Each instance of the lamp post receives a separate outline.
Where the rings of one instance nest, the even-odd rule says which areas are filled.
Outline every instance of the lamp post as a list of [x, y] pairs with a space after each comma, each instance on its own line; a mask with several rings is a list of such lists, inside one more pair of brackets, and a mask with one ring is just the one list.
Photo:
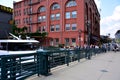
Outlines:
[[88, 38], [87, 42], [89, 49], [90, 47], [90, 33], [91, 35], [90, 28], [90, 21], [88, 19], [87, 24], [88, 37], [87, 40]]
[[79, 38], [79, 47], [81, 47], [81, 32], [83, 31], [79, 29], [78, 31], [79, 33], [78, 40]]
[[89, 61], [91, 58], [90, 45], [90, 33], [91, 35], [90, 26], [90, 21], [88, 19], [87, 23], [87, 27], [88, 35], [88, 39], [87, 37], [88, 41], [87, 39], [88, 48], [87, 55], [88, 53], [88, 57]]

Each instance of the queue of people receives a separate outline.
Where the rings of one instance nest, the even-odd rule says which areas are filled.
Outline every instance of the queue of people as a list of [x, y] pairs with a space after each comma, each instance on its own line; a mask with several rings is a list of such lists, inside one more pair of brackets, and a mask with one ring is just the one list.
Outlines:
[[91, 44], [91, 45], [84, 44], [83, 46], [77, 46], [79, 45], [75, 46], [64, 46], [62, 49], [66, 50], [65, 49], [69, 50], [80, 49], [86, 49], [93, 48], [97, 49], [101, 48], [104, 52], [111, 51], [116, 51], [114, 52], [119, 51], [120, 51], [120, 48], [116, 45], [114, 45], [109, 43], [107, 44], [108, 43], [100, 45], [95, 45]]

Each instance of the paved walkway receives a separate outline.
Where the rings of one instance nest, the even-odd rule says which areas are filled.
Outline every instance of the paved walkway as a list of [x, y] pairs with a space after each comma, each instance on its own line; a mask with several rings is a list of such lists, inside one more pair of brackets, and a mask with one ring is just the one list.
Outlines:
[[70, 66], [66, 67], [66, 65], [61, 66], [58, 68], [53, 69], [52, 71], [52, 75], [45, 77], [46, 76], [41, 76], [39, 77], [35, 75], [25, 80], [120, 80], [120, 52], [108, 52], [110, 53], [101, 54], [97, 56], [91, 58], [93, 59], [89, 60], [85, 60], [85, 59], [80, 61], [79, 63], [77, 62], [71, 63]]

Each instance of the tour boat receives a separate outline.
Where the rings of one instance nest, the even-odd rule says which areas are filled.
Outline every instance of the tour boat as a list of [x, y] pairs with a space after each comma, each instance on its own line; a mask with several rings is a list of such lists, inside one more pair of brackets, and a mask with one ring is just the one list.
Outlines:
[[1, 39], [0, 42], [0, 55], [5, 55], [20, 54], [24, 54], [35, 53], [39, 46], [38, 47], [39, 41], [32, 39], [29, 38], [25, 39], [21, 39], [21, 38], [14, 35], [10, 33], [10, 35], [14, 38], [12, 39], [3, 39], [5, 40]]

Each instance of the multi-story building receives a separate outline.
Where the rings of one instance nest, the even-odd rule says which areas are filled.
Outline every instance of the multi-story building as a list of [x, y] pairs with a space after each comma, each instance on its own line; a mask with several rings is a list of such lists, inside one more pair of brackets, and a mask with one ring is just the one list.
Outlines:
[[120, 43], [120, 30], [118, 30], [115, 34], [115, 36], [116, 42]]
[[28, 30], [28, 32], [37, 32], [35, 31], [42, 32], [48, 32], [49, 42], [50, 43], [47, 45], [56, 46], [59, 44], [65, 44], [65, 46], [82, 46], [85, 44], [95, 44], [99, 42], [100, 34], [100, 15], [94, 0], [23, 0], [19, 2], [14, 2], [14, 16], [15, 22], [17, 26], [23, 28], [21, 27], [27, 26]]
[[0, 5], [0, 39], [7, 38], [8, 37], [8, 33], [12, 31], [11, 30], [12, 27], [10, 23], [12, 21], [12, 17], [13, 9], [9, 8], [11, 7], [5, 7], [7, 6]]
[[115, 38], [120, 39], [120, 30], [118, 30], [115, 34]]

